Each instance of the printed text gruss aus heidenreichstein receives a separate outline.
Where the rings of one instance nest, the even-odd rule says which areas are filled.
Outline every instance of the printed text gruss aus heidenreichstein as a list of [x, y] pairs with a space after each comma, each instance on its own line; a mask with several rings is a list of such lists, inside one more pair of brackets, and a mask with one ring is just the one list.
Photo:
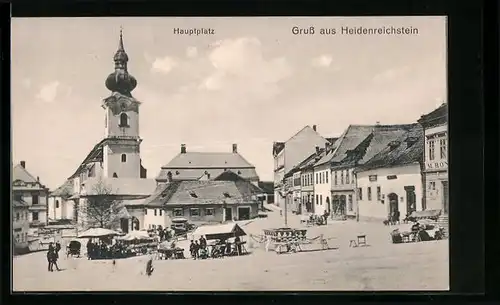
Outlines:
[[291, 28], [292, 35], [331, 35], [329, 36], [338, 35], [418, 35], [419, 33], [418, 28], [410, 26], [387, 26], [375, 27], [353, 26], [329, 27], [316, 27], [312, 26], [308, 27], [303, 27], [295, 26]]

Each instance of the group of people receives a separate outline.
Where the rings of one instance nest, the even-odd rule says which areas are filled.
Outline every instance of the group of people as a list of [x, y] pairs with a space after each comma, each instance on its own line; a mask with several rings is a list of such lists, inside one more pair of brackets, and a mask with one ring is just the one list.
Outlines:
[[165, 241], [170, 241], [173, 237], [174, 235], [172, 230], [168, 228], [163, 228], [160, 226], [154, 231], [155, 235], [159, 237], [159, 241], [161, 242], [167, 240]]
[[48, 266], [48, 271], [50, 272], [54, 272], [53, 267], [55, 266], [57, 271], [61, 270], [57, 264], [57, 263], [59, 256], [59, 251], [61, 250], [61, 246], [59, 242], [55, 242], [55, 246], [53, 242], [49, 243], [49, 246], [47, 254]]
[[[209, 257], [215, 258], [224, 256], [233, 253], [233, 244], [227, 239], [219, 239], [211, 248], [210, 255], [208, 249], [207, 242], [206, 238], [202, 235], [199, 240], [191, 240], [190, 249], [191, 257], [194, 259], [205, 259]], [[236, 249], [238, 254], [242, 253], [242, 243], [240, 237], [236, 236], [234, 240], [235, 251]]]

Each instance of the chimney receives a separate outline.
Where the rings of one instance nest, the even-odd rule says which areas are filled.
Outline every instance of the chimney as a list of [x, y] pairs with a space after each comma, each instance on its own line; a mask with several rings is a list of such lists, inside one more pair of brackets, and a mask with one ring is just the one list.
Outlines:
[[320, 147], [318, 146], [314, 147], [316, 148], [316, 154], [319, 154], [320, 150]]
[[312, 127], [314, 131], [317, 131], [317, 125], [313, 125]]
[[186, 144], [181, 144], [181, 152], [182, 154], [186, 153]]
[[237, 149], [237, 144], [232, 144], [232, 151], [233, 153], [237, 153], [238, 152]]
[[24, 161], [20, 161], [20, 165], [24, 168], [26, 168], [26, 162]]
[[38, 175], [37, 178], [37, 182], [41, 181], [40, 180]]

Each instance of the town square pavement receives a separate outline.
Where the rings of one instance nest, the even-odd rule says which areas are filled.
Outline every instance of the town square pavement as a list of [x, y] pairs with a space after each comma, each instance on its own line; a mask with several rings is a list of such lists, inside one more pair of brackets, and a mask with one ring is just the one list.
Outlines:
[[[189, 259], [181, 260], [154, 261], [155, 270], [150, 278], [144, 274], [147, 256], [142, 256], [117, 260], [114, 266], [110, 260], [91, 261], [84, 258], [67, 258], [62, 254], [59, 264], [63, 271], [48, 273], [45, 252], [38, 252], [13, 258], [13, 291], [114, 291], [118, 290], [151, 291], [216, 290], [221, 291], [250, 290], [361, 290], [365, 291], [382, 290], [449, 290], [448, 245], [447, 240], [403, 244], [391, 244], [389, 236], [391, 228], [378, 223], [364, 223], [353, 221], [330, 221], [327, 226], [308, 228], [308, 238], [313, 238], [323, 234], [331, 249], [321, 251], [321, 245], [316, 241], [304, 247], [304, 252], [278, 255], [271, 251], [266, 253], [264, 245], [258, 241], [263, 229], [283, 227], [285, 218], [274, 208], [267, 217], [239, 223], [246, 232], [247, 248], [252, 253], [243, 256], [220, 259], [196, 260]], [[349, 248], [349, 241], [362, 234], [367, 236], [368, 247]], [[299, 217], [291, 214], [288, 218], [288, 227], [301, 227]], [[179, 244], [185, 247], [189, 241], [184, 241]]]

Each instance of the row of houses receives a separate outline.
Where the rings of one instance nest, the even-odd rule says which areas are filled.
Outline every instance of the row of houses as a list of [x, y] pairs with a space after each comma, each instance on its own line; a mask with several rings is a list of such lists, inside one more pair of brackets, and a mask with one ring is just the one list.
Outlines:
[[286, 142], [275, 142], [273, 146], [275, 186], [276, 204], [287, 208], [296, 213], [313, 213], [319, 215], [326, 213], [355, 219], [378, 220], [387, 219], [388, 215], [398, 210], [402, 217], [414, 211], [431, 210], [441, 210], [444, 218], [448, 213], [447, 114], [447, 104], [443, 103], [440, 107], [428, 114], [422, 116], [416, 123], [400, 125], [350, 125], [339, 138], [323, 138], [314, 127], [307, 126]]

